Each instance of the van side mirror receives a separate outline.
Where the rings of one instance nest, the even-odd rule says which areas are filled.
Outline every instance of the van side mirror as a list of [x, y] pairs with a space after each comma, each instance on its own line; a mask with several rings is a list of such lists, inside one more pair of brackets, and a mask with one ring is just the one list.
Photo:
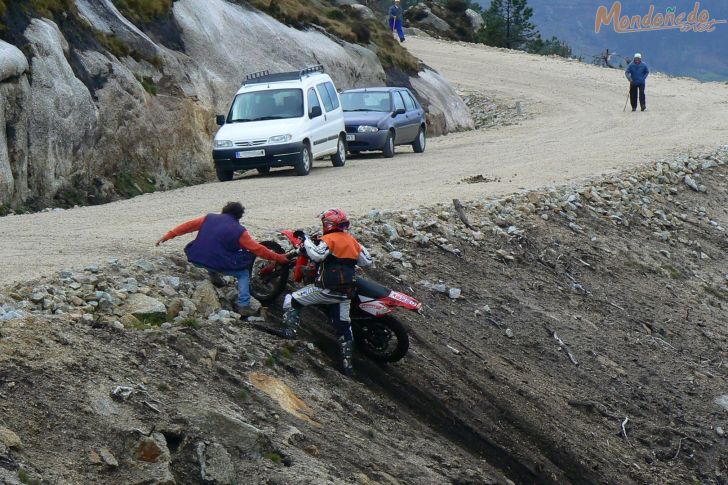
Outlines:
[[226, 118], [224, 115], [217, 115], [216, 118], [216, 122], [218, 126], [222, 126], [225, 124]]
[[322, 110], [320, 106], [315, 106], [313, 107], [312, 107], [309, 113], [309, 118], [312, 119], [323, 115]]
[[403, 108], [398, 108], [400, 109], [395, 109], [392, 114], [392, 117], [396, 117], [398, 115], [405, 114], [406, 112], [407, 111]]

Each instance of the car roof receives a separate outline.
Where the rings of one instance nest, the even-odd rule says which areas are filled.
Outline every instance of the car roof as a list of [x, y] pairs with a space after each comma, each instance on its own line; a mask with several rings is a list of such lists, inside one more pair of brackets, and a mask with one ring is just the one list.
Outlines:
[[259, 91], [273, 89], [299, 88], [323, 81], [331, 81], [331, 78], [325, 73], [322, 65], [316, 65], [296, 71], [270, 74], [268, 71], [262, 71], [246, 75], [243, 84], [236, 94], [247, 92]]
[[341, 93], [360, 92], [393, 92], [403, 90], [408, 90], [404, 87], [369, 87], [367, 88], [359, 88], [346, 90]]

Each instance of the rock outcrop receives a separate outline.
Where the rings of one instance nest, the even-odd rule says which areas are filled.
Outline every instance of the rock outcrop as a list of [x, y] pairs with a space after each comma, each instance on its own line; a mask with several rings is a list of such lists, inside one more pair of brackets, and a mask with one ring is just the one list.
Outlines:
[[[215, 114], [224, 112], [246, 73], [262, 70], [281, 71], [322, 63], [340, 89], [384, 84], [387, 77], [373, 49], [345, 42], [316, 27], [301, 31], [287, 26], [259, 11], [224, 0], [179, 0], [174, 3], [166, 31], [145, 32], [122, 15], [111, 0], [76, 0], [77, 22], [91, 39], [80, 41], [49, 19], [32, 19], [22, 34], [23, 46], [0, 42], [0, 157], [0, 205], [13, 207], [32, 201], [41, 206], [56, 198], [67, 204], [103, 202], [124, 195], [173, 186], [180, 180], [191, 184], [212, 178], [210, 154]], [[425, 105], [440, 106], [440, 100], [429, 103], [431, 74], [427, 71], [420, 82], [415, 76], [412, 83]], [[432, 132], [437, 134], [464, 128], [468, 123], [447, 124], [458, 116], [447, 118], [444, 127], [438, 124]], [[456, 96], [448, 102], [454, 106], [460, 101], [450, 88], [445, 96]]]
[[444, 134], [453, 131], [473, 129], [474, 123], [468, 108], [449, 83], [440, 74], [433, 70], [426, 68], [418, 74], [418, 77], [410, 78], [413, 87], [419, 95], [420, 99], [424, 99], [427, 103], [427, 122], [431, 131]]

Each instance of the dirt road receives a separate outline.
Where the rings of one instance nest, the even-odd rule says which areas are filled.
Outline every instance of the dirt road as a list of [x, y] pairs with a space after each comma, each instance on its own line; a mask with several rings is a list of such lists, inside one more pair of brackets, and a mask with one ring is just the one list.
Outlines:
[[[429, 141], [426, 153], [420, 156], [402, 148], [394, 159], [383, 159], [375, 155], [350, 159], [345, 168], [333, 168], [329, 162], [320, 162], [308, 177], [296, 177], [284, 170], [266, 177], [252, 176], [228, 183], [214, 183], [148, 195], [107, 205], [56, 212], [0, 218], [0, 284], [6, 284], [67, 267], [74, 267], [111, 257], [133, 257], [180, 250], [188, 238], [180, 238], [157, 250], [153, 242], [171, 226], [200, 214], [218, 210], [226, 200], [242, 200], [248, 210], [245, 221], [255, 235], [274, 228], [314, 224], [319, 210], [336, 204], [357, 216], [375, 208], [412, 207], [457, 198], [465, 199], [509, 193], [520, 188], [533, 188], [566, 183], [680, 152], [728, 143], [728, 86], [652, 75], [648, 81], [648, 112], [640, 113], [622, 112], [628, 84], [621, 71], [606, 70], [573, 62], [475, 46], [412, 38], [406, 42], [411, 51], [459, 86], [510, 102], [520, 101], [531, 117], [520, 125], [450, 135]], [[486, 184], [458, 184], [463, 178], [481, 174], [502, 181]]]

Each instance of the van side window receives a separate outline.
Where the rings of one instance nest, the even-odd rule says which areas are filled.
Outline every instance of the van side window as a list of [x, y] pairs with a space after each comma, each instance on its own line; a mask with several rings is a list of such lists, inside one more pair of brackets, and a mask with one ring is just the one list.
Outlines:
[[400, 92], [395, 92], [393, 93], [392, 93], [394, 101], [394, 109], [397, 110], [401, 109], [405, 109], [405, 106], [402, 98], [400, 94]]
[[416, 110], [416, 106], [411, 96], [408, 92], [404, 91], [400, 92], [403, 97], [404, 101], [407, 111], [412, 111]]
[[335, 109], [339, 108], [340, 104], [339, 103], [338, 95], [334, 86], [331, 82], [326, 82], [325, 85], [327, 91], [330, 96], [331, 99], [333, 104], [333, 109]]
[[310, 114], [312, 110], [313, 107], [317, 106], [321, 107], [317, 96], [315, 91], [312, 87], [308, 92], [307, 96], [308, 102], [308, 113]]
[[329, 112], [335, 109], [332, 101], [326, 88], [324, 83], [316, 85], [316, 89], [325, 107], [327, 112]]

